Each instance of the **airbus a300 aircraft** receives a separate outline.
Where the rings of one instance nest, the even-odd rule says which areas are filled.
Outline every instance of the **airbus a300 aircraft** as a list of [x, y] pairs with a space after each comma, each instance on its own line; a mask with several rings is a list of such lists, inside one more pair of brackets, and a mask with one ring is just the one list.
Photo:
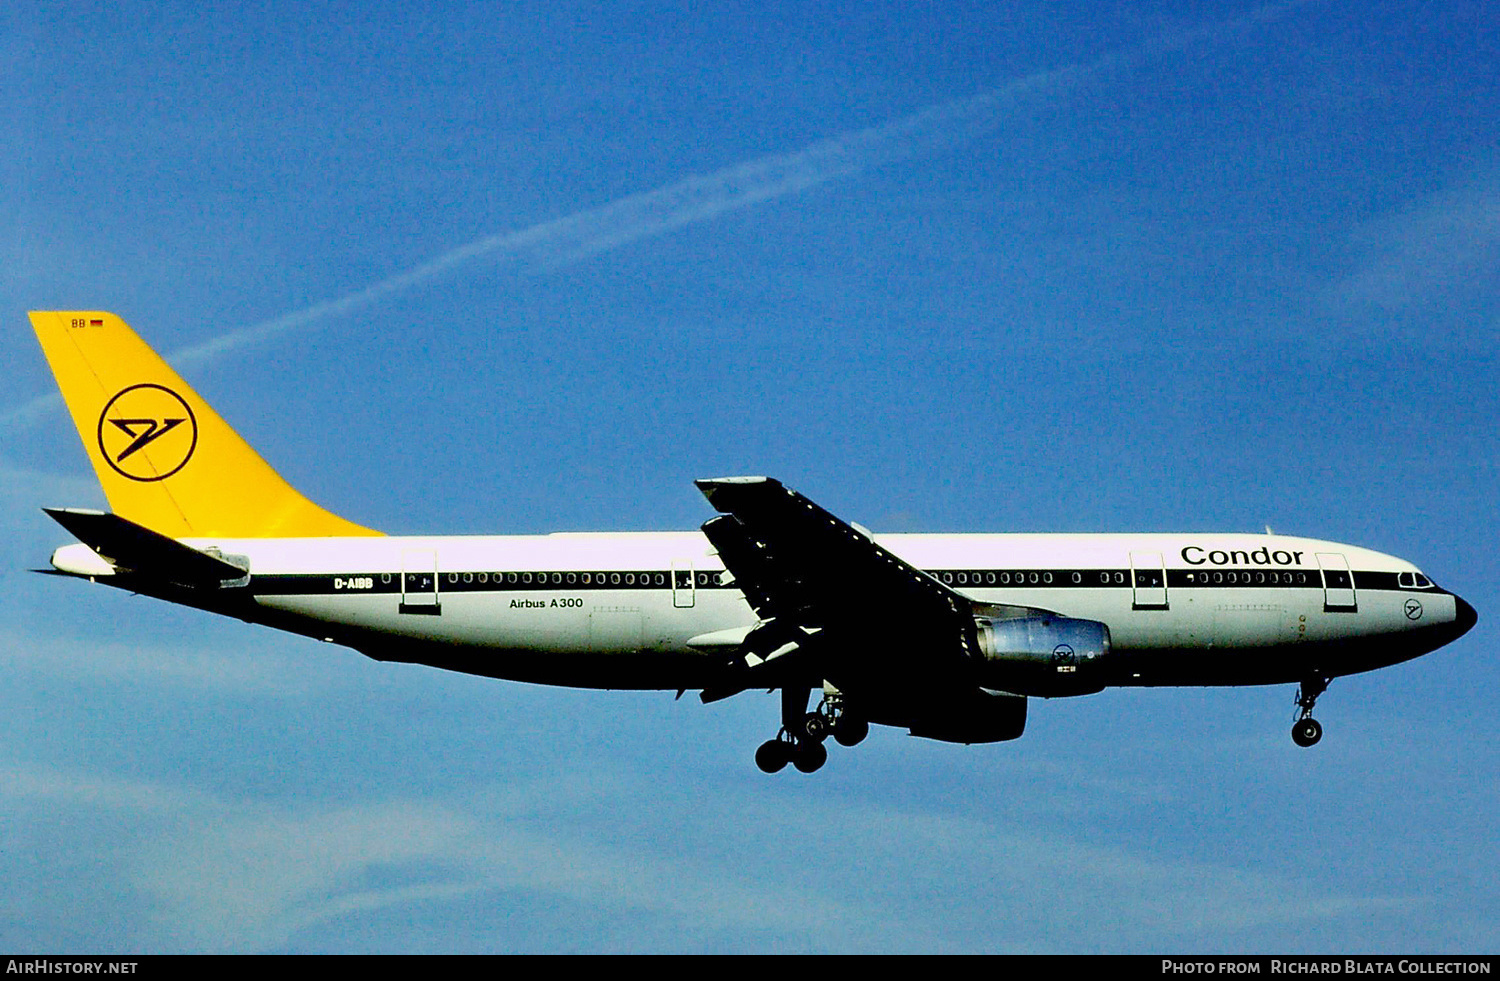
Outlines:
[[377, 660], [411, 662], [496, 678], [587, 688], [698, 690], [705, 703], [754, 688], [781, 690], [781, 731], [755, 753], [762, 770], [816, 770], [827, 760], [826, 737], [852, 747], [874, 723], [907, 728], [914, 735], [961, 743], [1008, 741], [1023, 733], [1029, 697], [1085, 696], [1111, 686], [1300, 684], [1293, 740], [1308, 747], [1322, 736], [1311, 710], [1331, 679], [1412, 659], [1457, 639], [1476, 623], [1475, 609], [1403, 560], [1350, 545], [1272, 535], [872, 535], [768, 477], [728, 477], [696, 481], [717, 514], [695, 532], [491, 537], [389, 537], [327, 512], [288, 485], [120, 319], [104, 312], [35, 312], [29, 315], [112, 510], [45, 509], [82, 543], [56, 549], [50, 570], [351, 647]]

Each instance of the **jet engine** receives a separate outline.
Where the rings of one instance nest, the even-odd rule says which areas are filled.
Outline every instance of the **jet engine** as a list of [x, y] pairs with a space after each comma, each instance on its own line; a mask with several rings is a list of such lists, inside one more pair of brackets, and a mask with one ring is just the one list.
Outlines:
[[1112, 665], [1109, 628], [1101, 622], [1054, 616], [1033, 615], [1001, 619], [978, 617], [976, 621], [981, 656], [976, 679], [985, 687], [1022, 695], [1057, 696], [1090, 694], [1102, 690], [1106, 683], [1106, 672]]
[[1027, 698], [1010, 693], [977, 688], [970, 691], [959, 691], [945, 699], [942, 711], [915, 716], [895, 723], [907, 725], [911, 735], [941, 741], [967, 744], [999, 742], [1019, 738], [1024, 730], [1027, 714]]

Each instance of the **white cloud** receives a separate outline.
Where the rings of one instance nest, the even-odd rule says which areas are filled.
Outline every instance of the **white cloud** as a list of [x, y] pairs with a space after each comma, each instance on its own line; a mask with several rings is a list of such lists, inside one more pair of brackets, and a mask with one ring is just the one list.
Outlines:
[[[143, 901], [121, 904], [144, 950], [279, 950], [350, 915], [478, 899], [500, 920], [511, 906], [589, 910], [610, 922], [665, 921], [683, 947], [752, 935], [758, 945], [810, 950], [1036, 950], [1180, 948], [1198, 936], [1227, 937], [1268, 927], [1297, 930], [1412, 905], [1398, 896], [1348, 897], [1307, 881], [1088, 843], [1074, 828], [1017, 827], [1014, 821], [908, 811], [824, 793], [714, 786], [689, 802], [612, 772], [594, 771], [427, 799], [399, 796], [344, 803], [260, 803], [82, 772], [22, 766], [9, 769], [2, 796], [40, 798], [59, 814], [123, 812], [127, 819], [109, 822], [120, 838], [104, 844], [124, 885]], [[56, 903], [85, 902], [97, 882], [58, 883]], [[702, 853], [681, 846], [683, 838], [717, 845]]]
[[[286, 698], [301, 698], [332, 683], [329, 673], [312, 670], [308, 659], [260, 648], [247, 657], [246, 645], [231, 647], [204, 644], [200, 638], [181, 649], [135, 639], [115, 640], [109, 627], [95, 622], [95, 635], [84, 640], [33, 629], [0, 628], [0, 674], [13, 681], [41, 676], [77, 684], [106, 685], [127, 679], [180, 688]], [[80, 590], [88, 587], [80, 583], [59, 583], [56, 588]]]
[[64, 808], [119, 811], [166, 816], [198, 810], [211, 803], [211, 799], [188, 790], [79, 770], [15, 762], [0, 765], [0, 784], [4, 787], [3, 796], [17, 799], [43, 801]]
[[[1358, 256], [1358, 267], [1343, 280], [1335, 299], [1397, 312], [1436, 303], [1453, 304], [1483, 298], [1493, 304], [1500, 281], [1500, 172], [1461, 186], [1443, 189], [1396, 213], [1367, 223], [1356, 230], [1352, 241]], [[1494, 309], [1490, 306], [1487, 329], [1493, 330]]]

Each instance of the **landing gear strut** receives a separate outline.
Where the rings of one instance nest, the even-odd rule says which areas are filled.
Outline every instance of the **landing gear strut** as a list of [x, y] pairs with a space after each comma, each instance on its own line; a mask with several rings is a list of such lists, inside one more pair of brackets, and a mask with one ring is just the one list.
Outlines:
[[811, 773], [822, 767], [827, 759], [827, 748], [819, 741], [798, 741], [789, 736], [784, 727], [776, 737], [762, 744], [756, 751], [755, 760], [758, 767], [766, 773], [777, 773], [790, 762], [798, 770], [805, 773]]
[[755, 753], [756, 765], [766, 773], [778, 772], [790, 762], [800, 771], [806, 773], [814, 772], [826, 762], [828, 752], [822, 743], [828, 732], [820, 713], [807, 713], [807, 704], [811, 690], [810, 686], [789, 686], [782, 689], [782, 726], [776, 737], [762, 744]]
[[1322, 727], [1311, 715], [1317, 698], [1327, 689], [1332, 677], [1322, 675], [1316, 675], [1303, 680], [1300, 687], [1297, 702], [1299, 713], [1292, 729], [1292, 738], [1295, 744], [1305, 748], [1315, 744], [1322, 738]]
[[863, 740], [869, 731], [868, 722], [845, 711], [842, 696], [833, 692], [826, 694], [815, 712], [807, 712], [807, 706], [811, 691], [811, 686], [782, 688], [782, 727], [775, 738], [762, 744], [755, 753], [756, 765], [766, 773], [778, 772], [790, 763], [803, 773], [812, 773], [824, 765], [828, 755], [824, 742], [830, 734], [843, 746], [852, 746]]
[[866, 720], [847, 711], [842, 696], [836, 693], [830, 693], [825, 697], [819, 711], [828, 721], [828, 727], [836, 742], [845, 747], [852, 747], [858, 744], [868, 735], [869, 725]]

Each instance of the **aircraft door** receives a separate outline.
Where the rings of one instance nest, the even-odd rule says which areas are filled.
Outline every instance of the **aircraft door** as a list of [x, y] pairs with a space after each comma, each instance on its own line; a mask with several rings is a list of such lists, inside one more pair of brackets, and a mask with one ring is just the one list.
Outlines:
[[691, 562], [673, 561], [671, 571], [672, 581], [673, 603], [675, 608], [690, 608], [695, 606], [696, 585], [693, 567]]
[[402, 558], [401, 597], [399, 611], [404, 614], [441, 615], [438, 588], [437, 560], [435, 551], [430, 550], [403, 550]]
[[1317, 553], [1316, 557], [1322, 573], [1325, 593], [1324, 612], [1357, 612], [1357, 599], [1352, 575], [1345, 556], [1341, 553]]
[[1134, 552], [1130, 553], [1132, 572], [1133, 594], [1133, 610], [1164, 610], [1169, 609], [1163, 558], [1160, 552]]

